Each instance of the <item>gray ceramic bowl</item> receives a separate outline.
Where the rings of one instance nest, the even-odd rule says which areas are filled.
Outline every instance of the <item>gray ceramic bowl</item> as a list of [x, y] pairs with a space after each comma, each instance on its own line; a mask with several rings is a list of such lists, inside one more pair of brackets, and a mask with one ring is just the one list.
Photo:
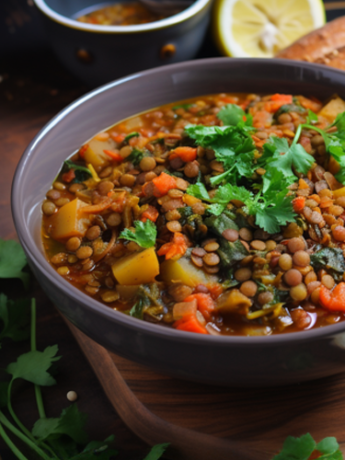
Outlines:
[[212, 0], [196, 0], [190, 7], [175, 15], [162, 20], [147, 24], [128, 26], [107, 26], [88, 24], [79, 22], [74, 19], [80, 12], [98, 4], [102, 5], [116, 2], [117, 0], [106, 2], [99, 0], [34, 0], [42, 15], [51, 44], [58, 58], [73, 74], [91, 86], [95, 86], [137, 71], [186, 60], [193, 58], [196, 54], [200, 47], [208, 25]]
[[314, 330], [267, 337], [224, 337], [207, 336], [174, 330], [139, 320], [109, 309], [72, 286], [55, 272], [44, 257], [40, 233], [41, 219], [41, 202], [65, 159], [95, 133], [124, 118], [160, 105], [199, 95], [222, 92], [257, 92], [261, 93], [284, 92], [295, 94], [314, 95], [322, 99], [336, 93], [345, 98], [345, 76], [343, 72], [321, 66], [284, 60], [238, 59], [217, 58], [195, 61], [163, 67], [130, 76], [104, 86], [84, 96], [63, 110], [45, 126], [28, 147], [19, 163], [13, 183], [12, 200], [13, 215], [17, 231], [33, 271], [44, 290], [63, 314], [87, 335], [113, 352], [173, 376], [213, 384], [251, 386], [284, 384], [314, 379], [345, 371], [345, 322]]

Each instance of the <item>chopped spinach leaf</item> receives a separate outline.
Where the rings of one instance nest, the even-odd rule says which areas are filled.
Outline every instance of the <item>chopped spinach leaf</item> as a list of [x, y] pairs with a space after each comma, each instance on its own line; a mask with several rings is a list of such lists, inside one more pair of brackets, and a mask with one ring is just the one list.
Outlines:
[[316, 272], [319, 270], [324, 269], [333, 273], [337, 273], [342, 275], [345, 271], [345, 263], [342, 249], [338, 248], [332, 248], [326, 247], [311, 255], [311, 264]]
[[64, 161], [63, 171], [68, 171], [73, 168], [75, 174], [75, 178], [73, 179], [72, 183], [80, 183], [85, 181], [89, 179], [93, 176], [92, 175], [91, 171], [86, 167], [81, 165], [79, 165], [69, 160], [65, 160], [67, 161]]
[[130, 133], [125, 137], [123, 142], [128, 143], [128, 141], [134, 137], [139, 137], [140, 135], [140, 133], [138, 132], [132, 132]]
[[223, 238], [219, 238], [218, 241], [220, 246], [217, 252], [221, 260], [221, 264], [226, 268], [229, 268], [237, 262], [245, 258], [249, 253], [242, 243], [238, 240], [234, 242], [230, 242]]
[[144, 157], [144, 156], [148, 156], [148, 153], [138, 149], [134, 148], [133, 149], [129, 156], [127, 158], [126, 156], [126, 161], [131, 162], [134, 166], [138, 166], [140, 162]]

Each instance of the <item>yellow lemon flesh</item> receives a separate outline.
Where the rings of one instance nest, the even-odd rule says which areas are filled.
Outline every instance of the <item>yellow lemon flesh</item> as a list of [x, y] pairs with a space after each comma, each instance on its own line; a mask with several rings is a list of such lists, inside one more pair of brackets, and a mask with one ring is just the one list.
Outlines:
[[235, 57], [273, 57], [277, 52], [316, 28], [321, 27], [325, 22], [325, 12], [322, 0], [216, 0], [214, 8], [214, 21], [213, 25], [215, 37], [220, 50], [224, 55]]

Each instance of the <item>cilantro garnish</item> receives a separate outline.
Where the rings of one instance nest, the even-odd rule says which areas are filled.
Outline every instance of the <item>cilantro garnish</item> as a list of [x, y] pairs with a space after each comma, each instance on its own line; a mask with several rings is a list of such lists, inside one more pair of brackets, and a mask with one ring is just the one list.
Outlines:
[[309, 433], [304, 435], [299, 438], [295, 438], [290, 436], [285, 440], [283, 447], [280, 453], [274, 456], [272, 460], [308, 460], [314, 451], [320, 452], [322, 456], [317, 456], [318, 460], [343, 460], [343, 456], [339, 449], [339, 445], [334, 437], [329, 437], [324, 439], [319, 443], [317, 444]]
[[133, 241], [143, 248], [149, 248], [155, 245], [157, 233], [157, 229], [155, 225], [149, 218], [146, 222], [136, 221], [134, 222], [135, 232], [131, 231], [132, 230], [126, 229], [120, 233], [119, 238], [125, 239]]
[[252, 115], [245, 113], [243, 109], [239, 106], [235, 104], [227, 104], [221, 108], [217, 115], [218, 118], [226, 125], [236, 126], [240, 123], [241, 124], [248, 127], [252, 127], [253, 119]]
[[31, 302], [27, 299], [12, 300], [7, 298], [7, 296], [1, 293], [0, 296], [0, 320], [3, 325], [0, 331], [0, 346], [2, 339], [7, 338], [11, 339], [14, 341], [22, 341], [30, 336], [28, 308]]
[[172, 108], [172, 110], [177, 110], [183, 108], [181, 109], [187, 110], [195, 104], [188, 103], [187, 104], [183, 104], [177, 105]]
[[188, 136], [196, 141], [196, 144], [206, 148], [210, 148], [214, 150], [216, 159], [223, 164], [225, 172], [210, 179], [213, 185], [218, 184], [226, 180], [232, 183], [237, 184], [242, 177], [251, 178], [255, 169], [253, 162], [255, 146], [251, 137], [243, 125], [239, 124], [235, 126], [217, 126], [189, 125], [185, 127], [185, 131]]
[[309, 109], [308, 110], [308, 114], [306, 119], [306, 123], [309, 124], [313, 124], [318, 122], [318, 117], [314, 112]]
[[281, 171], [286, 179], [290, 180], [291, 184], [296, 178], [292, 170], [293, 166], [297, 172], [307, 174], [315, 160], [314, 160], [313, 156], [307, 153], [301, 144], [297, 144], [297, 139], [295, 138], [293, 143], [289, 146], [288, 141], [284, 138], [279, 138], [273, 136], [264, 145], [264, 152], [258, 163], [262, 167], [267, 170], [268, 169]]
[[224, 211], [228, 203], [233, 200], [242, 201], [248, 215], [256, 215], [256, 224], [269, 233], [275, 233], [279, 232], [281, 226], [294, 220], [294, 214], [291, 203], [292, 198], [286, 196], [288, 190], [281, 187], [282, 179], [282, 175], [278, 170], [271, 177], [267, 178], [263, 190], [255, 195], [244, 187], [240, 187], [229, 184], [227, 184], [218, 188], [213, 198], [210, 198], [205, 186], [201, 183], [197, 183], [188, 187], [187, 193], [207, 202], [212, 203], [207, 209], [212, 214], [219, 215]]
[[135, 317], [139, 319], [143, 319], [144, 309], [146, 307], [150, 305], [151, 303], [149, 298], [145, 295], [140, 294], [139, 296], [138, 294], [138, 299], [131, 309], [129, 310], [129, 314], [130, 316]]
[[164, 444], [159, 444], [155, 446], [153, 446], [151, 450], [144, 460], [156, 460], [160, 459], [164, 452], [165, 452], [169, 445], [169, 443], [162, 443]]
[[336, 127], [338, 132], [329, 133], [311, 124], [303, 124], [299, 125], [296, 131], [295, 140], [297, 141], [300, 135], [303, 128], [306, 128], [317, 132], [322, 135], [325, 143], [326, 151], [338, 162], [340, 166], [340, 170], [335, 176], [338, 181], [344, 184], [345, 182], [345, 112], [337, 115], [335, 121], [327, 128]]

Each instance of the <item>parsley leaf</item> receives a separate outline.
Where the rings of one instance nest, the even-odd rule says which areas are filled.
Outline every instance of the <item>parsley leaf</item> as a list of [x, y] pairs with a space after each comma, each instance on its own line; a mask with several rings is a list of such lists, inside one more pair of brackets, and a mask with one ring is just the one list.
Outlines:
[[290, 436], [285, 440], [282, 451], [278, 455], [274, 456], [272, 460], [308, 460], [310, 456], [316, 447], [316, 443], [312, 437], [309, 433], [304, 435], [299, 438], [295, 438]]
[[21, 378], [35, 384], [43, 386], [50, 386], [56, 383], [55, 379], [47, 372], [53, 363], [61, 358], [55, 356], [58, 351], [58, 345], [53, 346], [49, 346], [42, 352], [36, 350], [28, 352], [19, 356], [16, 362], [9, 364], [6, 369], [7, 372], [12, 375], [12, 380], [19, 378]]
[[185, 104], [183, 104], [177, 105], [172, 108], [172, 110], [177, 110], [182, 108], [183, 109], [187, 111], [188, 109], [194, 105], [195, 104], [189, 103]]
[[275, 456], [272, 460], [308, 460], [315, 450], [321, 453], [323, 455], [316, 457], [320, 460], [343, 460], [343, 455], [339, 449], [339, 445], [334, 437], [325, 438], [317, 444], [309, 433], [298, 438], [288, 437], [284, 443], [283, 448], [279, 454]]
[[171, 443], [162, 443], [164, 444], [160, 444], [153, 446], [151, 450], [144, 460], [156, 460], [160, 459], [163, 454], [167, 448], [170, 444]]
[[74, 457], [73, 456], [73, 460], [110, 460], [112, 457], [117, 455], [119, 453], [113, 449], [109, 449], [109, 444], [114, 440], [114, 436], [112, 435], [102, 441], [93, 441], [87, 444], [81, 453]]
[[309, 124], [314, 124], [318, 122], [318, 117], [314, 112], [309, 109], [308, 110], [308, 114], [306, 119], [306, 123]]
[[29, 318], [30, 299], [16, 300], [9, 300], [6, 295], [0, 293], [0, 319], [4, 325], [0, 333], [0, 340], [6, 337], [11, 339], [14, 341], [19, 341], [27, 339], [30, 335]]
[[87, 441], [87, 436], [84, 428], [87, 416], [79, 411], [76, 404], [74, 404], [63, 410], [59, 418], [42, 418], [36, 421], [31, 433], [42, 441], [50, 437], [55, 437], [63, 434], [68, 436], [78, 444], [85, 444]]
[[120, 233], [119, 238], [125, 239], [133, 241], [143, 248], [149, 248], [155, 245], [157, 233], [157, 229], [155, 225], [149, 218], [146, 222], [138, 221], [134, 221], [135, 232], [131, 231], [132, 230], [126, 229]]
[[301, 144], [292, 143], [290, 147], [286, 138], [280, 138], [273, 136], [264, 145], [264, 152], [259, 162], [260, 166], [266, 169], [275, 169], [282, 172], [285, 178], [290, 179], [292, 183], [295, 179], [294, 175], [292, 171], [292, 165], [296, 170], [298, 172], [306, 175], [314, 162], [313, 156], [307, 153]]
[[29, 284], [30, 275], [21, 270], [27, 265], [27, 260], [24, 252], [20, 244], [13, 240], [4, 240], [0, 239], [0, 278], [17, 278], [21, 279], [26, 289], [28, 288]]
[[210, 148], [214, 150], [216, 159], [223, 163], [225, 172], [217, 176], [212, 177], [210, 181], [214, 185], [222, 182], [226, 180], [235, 184], [243, 177], [251, 178], [255, 169], [253, 163], [255, 146], [251, 137], [244, 127], [239, 124], [235, 126], [217, 126], [189, 125], [185, 127], [185, 131], [188, 136], [196, 141], [196, 144], [206, 148]]
[[246, 114], [243, 109], [239, 106], [235, 104], [227, 104], [221, 108], [217, 115], [220, 120], [223, 121], [224, 125], [230, 125], [235, 126], [240, 123], [246, 126], [251, 127], [253, 122], [253, 118], [250, 114]]

